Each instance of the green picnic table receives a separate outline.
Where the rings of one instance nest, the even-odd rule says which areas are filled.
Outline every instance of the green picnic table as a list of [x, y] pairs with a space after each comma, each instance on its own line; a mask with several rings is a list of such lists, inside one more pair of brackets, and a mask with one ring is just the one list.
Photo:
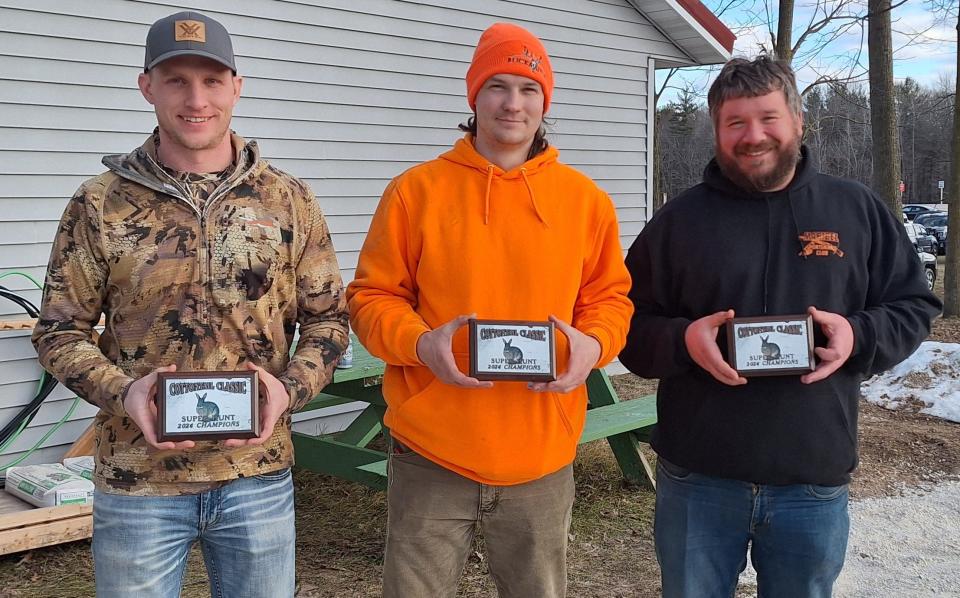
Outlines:
[[[377, 437], [389, 434], [382, 424], [386, 406], [381, 391], [384, 363], [370, 353], [353, 337], [353, 367], [346, 369], [337, 369], [332, 383], [300, 411], [310, 411], [358, 401], [368, 403], [358, 417], [344, 430], [334, 434], [316, 436], [293, 432], [297, 466], [316, 472], [331, 475], [381, 489], [386, 489], [386, 452], [368, 448]], [[628, 401], [620, 401], [607, 376], [602, 370], [593, 370], [586, 381], [589, 400], [586, 423], [579, 442], [583, 443], [604, 438], [608, 441], [626, 480], [654, 488], [654, 472], [639, 449], [638, 442], [648, 442], [650, 430], [656, 422], [655, 394]]]

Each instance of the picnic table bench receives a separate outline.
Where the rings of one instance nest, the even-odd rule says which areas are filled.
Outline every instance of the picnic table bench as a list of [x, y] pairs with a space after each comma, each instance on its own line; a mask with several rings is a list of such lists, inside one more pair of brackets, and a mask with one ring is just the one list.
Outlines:
[[[293, 433], [297, 465], [309, 470], [361, 483], [379, 489], [386, 489], [386, 452], [368, 447], [378, 436], [390, 434], [383, 426], [383, 417], [387, 406], [380, 391], [385, 363], [369, 354], [363, 346], [353, 337], [354, 358], [352, 368], [336, 370], [333, 382], [300, 411], [309, 411], [359, 401], [368, 403], [360, 414], [346, 429], [334, 434], [314, 436], [297, 432]], [[586, 422], [579, 444], [606, 438], [627, 481], [654, 488], [654, 472], [639, 449], [638, 442], [648, 442], [650, 432], [656, 421], [656, 403], [655, 394], [627, 401], [620, 401], [607, 376], [602, 370], [593, 370], [586, 381], [589, 400]]]

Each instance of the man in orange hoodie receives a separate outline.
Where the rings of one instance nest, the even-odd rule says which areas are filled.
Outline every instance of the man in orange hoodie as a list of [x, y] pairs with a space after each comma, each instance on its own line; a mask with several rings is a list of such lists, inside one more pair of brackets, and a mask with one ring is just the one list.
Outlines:
[[[387, 188], [371, 224], [348, 295], [353, 327], [368, 351], [387, 362], [383, 390], [388, 406], [385, 418], [393, 443], [388, 466], [388, 526], [384, 572], [384, 597], [453, 596], [477, 528], [483, 532], [490, 570], [501, 596], [553, 597], [566, 595], [565, 553], [574, 495], [572, 463], [585, 419], [587, 398], [584, 382], [591, 369], [608, 364], [623, 346], [632, 308], [627, 296], [630, 280], [622, 261], [615, 210], [610, 198], [587, 177], [558, 161], [558, 151], [545, 141], [543, 123], [553, 88], [553, 72], [541, 40], [518, 26], [498, 22], [482, 34], [466, 77], [468, 102], [474, 114], [462, 128], [468, 133], [449, 151], [396, 177]], [[466, 322], [473, 316], [484, 319], [550, 320], [556, 325], [557, 380], [537, 383], [480, 381], [465, 374], [469, 358]]]

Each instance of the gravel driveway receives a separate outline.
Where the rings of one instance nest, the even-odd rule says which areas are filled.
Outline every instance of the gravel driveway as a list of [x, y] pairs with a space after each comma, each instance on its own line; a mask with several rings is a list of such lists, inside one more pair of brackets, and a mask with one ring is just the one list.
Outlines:
[[[835, 598], [871, 598], [960, 597], [960, 482], [942, 482], [923, 490], [908, 490], [901, 496], [883, 497], [857, 500], [850, 503], [851, 528], [844, 568], [834, 590]], [[741, 597], [755, 595], [756, 574], [748, 560], [748, 567], [741, 577]]]

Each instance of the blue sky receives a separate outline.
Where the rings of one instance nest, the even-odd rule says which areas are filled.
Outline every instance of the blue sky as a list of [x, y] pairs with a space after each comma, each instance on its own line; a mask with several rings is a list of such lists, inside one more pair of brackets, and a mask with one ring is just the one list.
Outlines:
[[[905, 4], [895, 8], [892, 14], [894, 57], [894, 76], [897, 81], [910, 76], [924, 85], [935, 86], [954, 81], [956, 76], [956, 5], [949, 19], [937, 21], [926, 0], [908, 0]], [[866, 85], [865, 67], [868, 61], [866, 47], [866, 28], [858, 25], [832, 40], [814, 55], [804, 55], [802, 47], [794, 61], [799, 87], [803, 89], [822, 75], [841, 73], [846, 76], [855, 75]], [[767, 6], [776, 11], [777, 0], [701, 0], [714, 13], [733, 2], [738, 4], [720, 15], [720, 19], [738, 35], [733, 55], [752, 57], [757, 55], [761, 44], [770, 47], [769, 35], [766, 20]], [[866, 0], [797, 0], [794, 21], [794, 41], [819, 10], [830, 9], [838, 5], [847, 5], [848, 14], [864, 14]], [[670, 79], [670, 86], [682, 85], [684, 81], [694, 82], [703, 95], [714, 73], [700, 68]], [[675, 91], [667, 90], [661, 99], [661, 104], [675, 97]], [[657, 73], [658, 87], [667, 72], [662, 70]], [[859, 65], [855, 64], [859, 50]], [[811, 49], [812, 42], [803, 46]]]

